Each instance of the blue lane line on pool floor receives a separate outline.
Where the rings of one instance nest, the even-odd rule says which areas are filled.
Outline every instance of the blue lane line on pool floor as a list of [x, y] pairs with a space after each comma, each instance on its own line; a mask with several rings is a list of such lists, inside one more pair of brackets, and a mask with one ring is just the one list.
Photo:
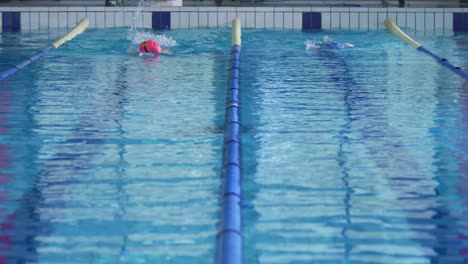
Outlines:
[[222, 188], [220, 220], [217, 237], [218, 242], [217, 259], [217, 264], [238, 264], [242, 263], [242, 239], [241, 200], [241, 153], [240, 130], [239, 78], [240, 54], [241, 47], [238, 45], [233, 45], [231, 49], [229, 72], [228, 94], [226, 110], [226, 118], [224, 140], [224, 150], [222, 180]]

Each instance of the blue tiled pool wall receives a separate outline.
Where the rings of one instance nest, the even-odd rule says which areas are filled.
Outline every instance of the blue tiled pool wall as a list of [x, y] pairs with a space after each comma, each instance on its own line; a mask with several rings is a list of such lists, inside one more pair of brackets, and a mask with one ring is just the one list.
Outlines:
[[[328, 7], [306, 8], [266, 7], [172, 7], [168, 8], [145, 8], [135, 21], [137, 27], [161, 29], [196, 28], [210, 28], [229, 27], [233, 18], [239, 17], [243, 28], [300, 29], [308, 29], [371, 30], [384, 28], [384, 20], [388, 17], [392, 18], [400, 27], [430, 34], [451, 34], [455, 31], [468, 31], [468, 8], [350, 8]], [[90, 28], [102, 28], [132, 26], [135, 12], [135, 7], [43, 7], [27, 8], [11, 7], [1, 9], [1, 27], [3, 31], [27, 30], [39, 28], [50, 28], [73, 27], [81, 18], [86, 17], [90, 20]]]

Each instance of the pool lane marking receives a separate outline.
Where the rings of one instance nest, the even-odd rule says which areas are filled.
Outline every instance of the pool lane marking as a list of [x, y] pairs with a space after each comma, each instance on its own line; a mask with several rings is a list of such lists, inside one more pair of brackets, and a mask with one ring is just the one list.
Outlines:
[[394, 34], [398, 36], [402, 39], [407, 42], [418, 50], [434, 58], [438, 62], [466, 80], [468, 79], [468, 74], [464, 72], [461, 68], [453, 65], [446, 59], [441, 57], [434, 53], [430, 51], [414, 40], [410, 37], [397, 26], [391, 19], [387, 18], [385, 21], [385, 25], [387, 29], [391, 31]]
[[216, 264], [242, 264], [242, 253], [243, 237], [242, 233], [241, 196], [242, 192], [241, 185], [241, 162], [240, 121], [239, 86], [241, 40], [241, 27], [239, 17], [232, 20], [232, 33], [231, 50], [229, 66], [228, 92], [225, 117], [225, 125], [223, 159], [221, 200], [220, 219], [218, 227], [217, 238]]
[[72, 39], [76, 36], [81, 33], [87, 28], [89, 24], [89, 20], [87, 18], [83, 18], [72, 30], [62, 37], [44, 49], [36, 53], [32, 56], [26, 59], [20, 63], [11, 68], [4, 71], [0, 75], [0, 80], [4, 80], [9, 76], [24, 68], [29, 64], [34, 61], [48, 53], [52, 50], [57, 48], [66, 42]]

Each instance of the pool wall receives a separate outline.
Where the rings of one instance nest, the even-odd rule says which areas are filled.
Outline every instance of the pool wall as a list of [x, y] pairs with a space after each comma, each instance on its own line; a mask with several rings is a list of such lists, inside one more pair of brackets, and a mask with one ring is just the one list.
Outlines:
[[[230, 27], [230, 21], [236, 17], [240, 18], [243, 28], [280, 29], [306, 29], [365, 30], [385, 29], [384, 22], [389, 17], [407, 31], [412, 30], [430, 35], [449, 35], [459, 31], [468, 31], [468, 8], [398, 8], [328, 7], [304, 7], [298, 8], [276, 7], [145, 7], [136, 20], [136, 26], [145, 28], [166, 29], [191, 28], [207, 28]], [[72, 27], [85, 16], [90, 20], [90, 28], [98, 28], [121, 27], [132, 25], [136, 7], [6, 7], [0, 9], [1, 15], [0, 21], [2, 30], [24, 30], [42, 28], [51, 28]]]

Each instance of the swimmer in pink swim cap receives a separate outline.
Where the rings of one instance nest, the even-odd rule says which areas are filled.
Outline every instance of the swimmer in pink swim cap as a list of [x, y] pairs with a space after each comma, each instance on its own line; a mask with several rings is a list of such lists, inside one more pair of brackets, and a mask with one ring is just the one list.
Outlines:
[[157, 54], [166, 53], [170, 53], [170, 51], [161, 47], [156, 41], [150, 40], [146, 40], [148, 41], [141, 42], [139, 47], [139, 51], [142, 53], [148, 53]]

